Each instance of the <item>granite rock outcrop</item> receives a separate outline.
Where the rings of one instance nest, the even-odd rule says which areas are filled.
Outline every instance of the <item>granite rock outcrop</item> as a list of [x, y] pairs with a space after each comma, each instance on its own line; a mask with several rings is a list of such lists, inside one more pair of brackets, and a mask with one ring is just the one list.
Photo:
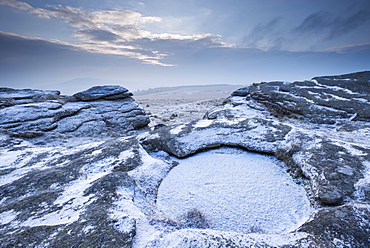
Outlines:
[[82, 92], [77, 93], [73, 96], [63, 96], [57, 91], [45, 91], [25, 89], [26, 90], [18, 90], [7, 88], [0, 88], [0, 113], [1, 117], [0, 124], [0, 129], [14, 137], [18, 137], [33, 138], [46, 135], [51, 139], [55, 137], [92, 136], [116, 136], [125, 135], [136, 130], [147, 126], [149, 120], [144, 111], [132, 97], [132, 93], [120, 86], [97, 86]]
[[[265, 82], [251, 85], [237, 90], [219, 106], [209, 110], [203, 119], [174, 126], [164, 126], [143, 132], [149, 120], [144, 111], [125, 88], [114, 86], [95, 87], [68, 97], [56, 91], [18, 90], [4, 88], [0, 89], [0, 129], [0, 241], [1, 247], [278, 247], [318, 247], [323, 248], [346, 247], [370, 247], [370, 109], [370, 72], [362, 72], [338, 76], [318, 77], [302, 82]], [[250, 230], [243, 233], [216, 231], [204, 225], [202, 229], [167, 218], [156, 206], [157, 193], [162, 181], [177, 164], [176, 160], [207, 150], [225, 146], [241, 148], [245, 150], [272, 155], [284, 162], [284, 169], [296, 183], [305, 189], [312, 208], [312, 216], [295, 230], [283, 233], [268, 234]]]

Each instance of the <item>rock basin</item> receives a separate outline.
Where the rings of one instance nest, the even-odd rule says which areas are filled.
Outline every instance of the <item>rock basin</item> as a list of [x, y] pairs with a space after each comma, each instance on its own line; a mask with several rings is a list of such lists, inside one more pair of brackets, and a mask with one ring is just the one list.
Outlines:
[[292, 231], [297, 228], [308, 219], [311, 212], [310, 204], [303, 187], [295, 183], [289, 174], [285, 172], [282, 162], [270, 156], [249, 152], [235, 148], [219, 148], [194, 155], [184, 159], [174, 159], [180, 164], [173, 168], [161, 184], [158, 191], [157, 206], [170, 218], [179, 222], [183, 221], [189, 211], [203, 215], [204, 220], [196, 220], [207, 223], [192, 223], [196, 225], [222, 231], [234, 231], [244, 233], [284, 233]]

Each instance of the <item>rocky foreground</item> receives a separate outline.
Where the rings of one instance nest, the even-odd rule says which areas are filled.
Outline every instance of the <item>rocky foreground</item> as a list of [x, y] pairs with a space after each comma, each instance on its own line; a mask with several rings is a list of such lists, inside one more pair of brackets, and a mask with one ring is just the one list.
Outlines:
[[[20, 90], [0, 88], [0, 247], [370, 247], [370, 71], [330, 77], [318, 77], [302, 82], [263, 82], [237, 90], [220, 105], [208, 111], [203, 119], [178, 125], [157, 127], [154, 131], [148, 128], [149, 118], [127, 89], [117, 86], [98, 86], [71, 96], [62, 96], [58, 91]], [[181, 159], [200, 152], [225, 146], [241, 148], [250, 151], [274, 156], [284, 162], [284, 169], [294, 180], [306, 190], [313, 211], [309, 219], [292, 231], [272, 233], [254, 228], [241, 232], [215, 230], [201, 221], [204, 216], [194, 211], [185, 215], [179, 220], [168, 219], [156, 206], [158, 189], [162, 181], [177, 163], [173, 158]]]

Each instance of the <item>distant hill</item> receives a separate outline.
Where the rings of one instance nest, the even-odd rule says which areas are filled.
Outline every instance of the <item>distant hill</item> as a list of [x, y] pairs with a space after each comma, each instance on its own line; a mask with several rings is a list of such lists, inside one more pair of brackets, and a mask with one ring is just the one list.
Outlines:
[[227, 91], [230, 87], [234, 90], [238, 85], [221, 84], [207, 85], [187, 85], [183, 86], [163, 87], [157, 87], [151, 88], [144, 90], [139, 90], [133, 91], [139, 87], [137, 87], [138, 83], [136, 82], [130, 82], [119, 80], [112, 80], [92, 78], [78, 78], [59, 83], [53, 84], [48, 84], [40, 85], [33, 88], [44, 90], [59, 90], [64, 95], [72, 95], [76, 93], [87, 89], [94, 86], [113, 85], [119, 85], [128, 89], [133, 92], [135, 96], [154, 94], [162, 92], [179, 91], [204, 91], [206, 87], [208, 90], [214, 88], [219, 90], [223, 88]]
[[221, 94], [223, 98], [228, 96], [235, 90], [241, 87], [243, 87], [246, 85], [240, 85], [218, 84], [214, 84], [212, 85], [188, 85], [182, 86], [166, 87], [150, 88], [146, 90], [140, 90], [133, 92], [134, 96], [137, 97], [151, 96], [151, 98], [185, 98], [193, 97], [198, 98], [217, 98]]

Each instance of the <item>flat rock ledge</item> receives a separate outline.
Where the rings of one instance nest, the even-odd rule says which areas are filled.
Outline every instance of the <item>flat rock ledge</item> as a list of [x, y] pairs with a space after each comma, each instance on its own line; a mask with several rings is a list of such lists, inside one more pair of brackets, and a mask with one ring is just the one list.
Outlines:
[[59, 91], [45, 91], [25, 89], [21, 90], [6, 88], [0, 88], [0, 130], [9, 134], [14, 137], [34, 138], [47, 135], [51, 139], [55, 137], [96, 136], [115, 136], [126, 135], [132, 131], [145, 127], [149, 123], [149, 119], [144, 111], [132, 97], [132, 93], [125, 88], [118, 86], [97, 86], [71, 96], [61, 96]]
[[[282, 84], [285, 88], [283, 92], [287, 93], [286, 87], [302, 85], [298, 82], [280, 84], [276, 89], [276, 82], [262, 84], [275, 89], [264, 95], [264, 101], [249, 96], [260, 89], [255, 85], [237, 91], [221, 105], [205, 114], [205, 119], [174, 126], [167, 126], [136, 135], [117, 137], [106, 137], [83, 144], [67, 145], [40, 146], [23, 137], [17, 137], [8, 132], [0, 134], [0, 196], [0, 247], [208, 247], [270, 247], [281, 248], [318, 247], [322, 248], [347, 247], [370, 247], [370, 146], [368, 142], [370, 134], [369, 123], [365, 114], [358, 114], [341, 109], [349, 114], [334, 114], [332, 107], [329, 112], [306, 115], [295, 112], [272, 108], [266, 101], [279, 91]], [[299, 185], [305, 188], [313, 209], [312, 216], [297, 229], [289, 233], [269, 234], [261, 233], [257, 230], [244, 233], [226, 232], [190, 227], [178, 221], [169, 219], [157, 209], [156, 198], [159, 185], [176, 163], [170, 156], [181, 158], [206, 150], [224, 146], [237, 147], [250, 151], [272, 155], [285, 162], [285, 169]], [[337, 90], [330, 93], [341, 92], [345, 85], [353, 93], [357, 92], [356, 98], [366, 99], [370, 93], [362, 87], [352, 86], [360, 79], [362, 85], [365, 75], [352, 75], [331, 77], [331, 81], [339, 81], [339, 85], [324, 84]], [[59, 96], [55, 101], [65, 101], [62, 106], [69, 104], [86, 104], [92, 106], [82, 110], [100, 109], [96, 102], [120, 102], [131, 96], [118, 100], [106, 99], [92, 89], [93, 97], [72, 101]], [[311, 90], [306, 84], [318, 84], [319, 79], [303, 82], [303, 89]], [[107, 94], [119, 95], [128, 93], [107, 88]], [[11, 103], [11, 105], [0, 110], [24, 105]], [[327, 94], [326, 87], [320, 82], [318, 86]], [[54, 104], [54, 101], [43, 101], [39, 104]], [[326, 121], [318, 121], [319, 116], [326, 117]], [[316, 102], [314, 97], [306, 102]]]

